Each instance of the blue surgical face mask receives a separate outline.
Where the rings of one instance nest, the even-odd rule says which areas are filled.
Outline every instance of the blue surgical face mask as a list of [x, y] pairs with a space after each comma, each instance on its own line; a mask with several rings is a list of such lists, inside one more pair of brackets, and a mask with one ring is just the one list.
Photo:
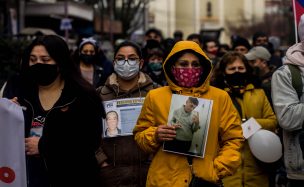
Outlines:
[[129, 63], [125, 63], [122, 65], [118, 65], [116, 62], [114, 65], [114, 70], [120, 78], [124, 79], [125, 80], [130, 80], [134, 78], [134, 77], [138, 75], [139, 71], [139, 63], [137, 63], [133, 65], [129, 65]]
[[160, 71], [162, 68], [162, 63], [160, 62], [149, 62], [148, 64], [149, 68], [153, 71]]

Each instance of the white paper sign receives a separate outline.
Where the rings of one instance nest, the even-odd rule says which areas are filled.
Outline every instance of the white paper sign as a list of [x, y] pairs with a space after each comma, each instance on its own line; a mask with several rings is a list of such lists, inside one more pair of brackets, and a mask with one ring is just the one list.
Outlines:
[[247, 139], [260, 129], [261, 129], [261, 127], [256, 120], [252, 117], [251, 118], [246, 121], [246, 122], [241, 125], [243, 130], [243, 135], [245, 138], [246, 139]]
[[24, 119], [22, 110], [20, 106], [5, 98], [1, 98], [0, 101], [0, 187], [25, 187], [26, 185], [25, 153], [24, 134]]

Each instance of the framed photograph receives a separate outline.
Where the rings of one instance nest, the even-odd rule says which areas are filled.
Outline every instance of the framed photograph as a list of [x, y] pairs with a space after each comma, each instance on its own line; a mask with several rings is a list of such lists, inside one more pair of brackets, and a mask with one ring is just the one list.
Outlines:
[[204, 157], [205, 149], [206, 144], [207, 140], [211, 114], [213, 101], [211, 100], [189, 96], [174, 94], [173, 93], [172, 97], [168, 119], [168, 125], [172, 125], [175, 126], [176, 132], [176, 138], [172, 141], [165, 141], [163, 145], [163, 150], [169, 152], [180, 154], [189, 155], [202, 158]]
[[144, 101], [144, 97], [140, 97], [142, 98], [135, 98], [119, 99], [115, 100], [105, 101], [103, 103], [106, 113], [106, 119], [103, 119], [103, 132], [102, 136], [105, 138], [109, 138], [119, 136], [126, 136], [134, 134], [132, 132], [135, 125], [140, 114], [142, 106]]

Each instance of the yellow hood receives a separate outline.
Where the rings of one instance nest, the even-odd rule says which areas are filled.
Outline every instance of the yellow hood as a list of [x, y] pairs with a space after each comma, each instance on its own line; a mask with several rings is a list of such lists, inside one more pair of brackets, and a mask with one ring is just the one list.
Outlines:
[[[180, 93], [192, 93], [205, 92], [209, 87], [209, 80], [211, 75], [212, 65], [211, 61], [209, 59], [198, 44], [192, 41], [180, 41], [175, 44], [163, 64], [163, 68], [168, 84], [173, 91]], [[184, 51], [188, 51], [193, 53], [198, 56], [202, 65], [203, 69], [203, 73], [200, 79], [200, 85], [197, 87], [188, 88], [180, 87], [177, 85], [175, 80], [171, 72], [172, 65], [174, 64], [176, 60], [176, 56], [181, 53], [186, 52]]]

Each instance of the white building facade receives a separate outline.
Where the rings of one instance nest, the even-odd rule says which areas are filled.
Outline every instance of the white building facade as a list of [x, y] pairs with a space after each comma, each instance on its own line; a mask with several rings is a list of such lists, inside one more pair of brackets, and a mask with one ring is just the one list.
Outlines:
[[184, 40], [190, 33], [198, 33], [202, 30], [211, 30], [223, 28], [220, 39], [221, 42], [226, 43], [230, 42], [230, 38], [231, 34], [227, 25], [232, 23], [236, 26], [242, 24], [245, 20], [252, 23], [262, 21], [264, 15], [266, 11], [266, 0], [152, 0], [149, 5], [149, 27], [156, 27], [161, 29], [165, 37], [172, 37], [175, 30], [182, 30], [184, 33]]

